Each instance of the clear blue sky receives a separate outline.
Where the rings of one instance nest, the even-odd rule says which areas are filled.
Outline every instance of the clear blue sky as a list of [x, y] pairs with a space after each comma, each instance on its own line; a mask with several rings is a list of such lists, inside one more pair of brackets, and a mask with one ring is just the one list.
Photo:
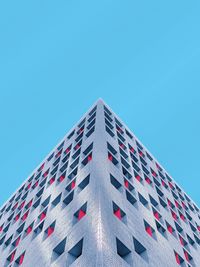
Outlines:
[[97, 1], [90, 0], [1, 1], [0, 6], [0, 149], [0, 206], [7, 199], [66, 133], [98, 98], [102, 97], [121, 118], [191, 197], [200, 205], [200, 175], [199, 171], [200, 161], [200, 18], [200, 1], [165, 1], [105, 0]]

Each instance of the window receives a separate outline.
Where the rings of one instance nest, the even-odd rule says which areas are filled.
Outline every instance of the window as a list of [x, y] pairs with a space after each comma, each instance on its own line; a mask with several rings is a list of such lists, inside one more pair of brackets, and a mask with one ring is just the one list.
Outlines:
[[51, 196], [50, 196], [48, 197], [47, 197], [41, 205], [41, 209], [45, 208], [45, 206], [46, 208], [49, 203]]
[[141, 256], [142, 258], [147, 260], [147, 256], [146, 249], [137, 239], [133, 237], [134, 248], [137, 254]]
[[142, 206], [146, 206], [144, 207], [149, 208], [148, 203], [148, 202], [139, 192], [138, 194], [140, 202], [144, 205]]
[[177, 264], [181, 266], [184, 262], [183, 258], [175, 251], [174, 250], [175, 257]]
[[9, 256], [7, 259], [7, 260], [9, 263], [13, 262], [13, 261], [15, 257], [16, 250], [14, 250]]
[[121, 183], [116, 180], [118, 179], [113, 178], [115, 177], [110, 174], [110, 181], [113, 186], [118, 190], [121, 191], [122, 191], [121, 188], [122, 190], [122, 186]]
[[131, 251], [117, 238], [116, 238], [117, 254], [125, 261], [129, 264], [133, 263], [132, 262], [131, 255]]
[[87, 157], [86, 156], [82, 162], [82, 165], [85, 166], [92, 160], [92, 153], [90, 153]]
[[124, 185], [130, 192], [134, 191], [134, 188], [128, 180], [124, 179]]
[[67, 192], [69, 192], [75, 188], [76, 183], [76, 179], [75, 179], [69, 184], [67, 184], [69, 185], [65, 188]]
[[129, 202], [134, 206], [136, 207], [136, 203], [137, 201], [135, 197], [130, 193], [126, 190], [126, 197]]
[[78, 188], [79, 193], [81, 191], [89, 184], [90, 176], [89, 174], [86, 178], [85, 177], [83, 181], [79, 183]]
[[157, 221], [155, 222], [156, 224], [156, 226], [159, 233], [161, 233], [166, 239], [166, 231], [164, 227]]
[[119, 209], [119, 205], [118, 207], [113, 201], [113, 214], [120, 220], [125, 223], [126, 223], [126, 215], [124, 211], [120, 208]]
[[74, 221], [73, 219], [74, 224], [81, 220], [86, 214], [87, 206], [87, 201], [85, 204], [74, 213]]
[[51, 208], [55, 208], [53, 207], [57, 206], [61, 199], [62, 193], [60, 193], [51, 203]]
[[154, 238], [155, 239], [156, 239], [155, 230], [149, 225], [151, 224], [148, 224], [144, 219], [144, 223], [145, 229], [148, 235]]
[[34, 238], [38, 235], [40, 234], [43, 229], [44, 224], [44, 220], [41, 224], [40, 222], [40, 225], [35, 228], [33, 234], [33, 238]]
[[25, 237], [31, 233], [33, 228], [34, 222], [32, 222], [26, 229], [24, 234], [24, 238]]
[[118, 163], [117, 159], [109, 152], [108, 153], [108, 159], [115, 165], [119, 164]]
[[176, 237], [175, 229], [166, 221], [166, 224], [168, 232]]
[[41, 221], [45, 219], [46, 218], [47, 210], [46, 208], [38, 217], [39, 221]]
[[65, 178], [66, 172], [65, 172], [61, 174], [57, 181], [59, 182], [57, 183], [61, 183]]
[[187, 262], [191, 262], [193, 260], [192, 257], [187, 250], [183, 249], [184, 254], [185, 258], [187, 261]]
[[18, 236], [12, 244], [12, 247], [15, 248], [19, 245], [21, 237], [22, 236]]
[[52, 222], [54, 223], [50, 223], [52, 224], [48, 226], [44, 233], [44, 238], [46, 238], [53, 234], [53, 233], [55, 229], [55, 227], [56, 221]]
[[25, 254], [25, 250], [17, 259], [15, 262], [16, 264], [20, 266], [20, 264], [21, 266], [24, 260]]
[[66, 238], [64, 238], [53, 250], [52, 257], [52, 261], [54, 261], [61, 255], [62, 255], [65, 250], [66, 242]]
[[48, 185], [52, 185], [55, 181], [56, 176], [54, 175], [55, 176], [51, 177], [48, 183]]
[[72, 200], [73, 200], [74, 192], [73, 190], [69, 195], [68, 193], [68, 195], [63, 201], [63, 202], [65, 205], [65, 206], [69, 205]]
[[71, 264], [75, 261], [82, 255], [83, 245], [83, 237], [75, 246], [68, 251], [68, 258], [67, 260], [69, 265]]

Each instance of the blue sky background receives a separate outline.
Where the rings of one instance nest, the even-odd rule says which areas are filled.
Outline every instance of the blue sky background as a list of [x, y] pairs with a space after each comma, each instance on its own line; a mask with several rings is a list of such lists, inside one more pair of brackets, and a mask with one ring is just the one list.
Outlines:
[[1, 1], [0, 6], [0, 149], [0, 206], [7, 199], [66, 133], [98, 98], [102, 97], [135, 134], [193, 199], [200, 205], [200, 175], [199, 171], [200, 161], [200, 56], [200, 1], [164, 1], [106, 0], [96, 1], [92, 0], [28, 1]]

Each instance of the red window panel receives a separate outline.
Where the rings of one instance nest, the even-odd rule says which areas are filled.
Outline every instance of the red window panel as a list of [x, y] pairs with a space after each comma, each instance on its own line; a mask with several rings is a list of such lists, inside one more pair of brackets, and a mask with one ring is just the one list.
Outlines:
[[19, 220], [20, 216], [20, 214], [17, 214], [15, 217], [15, 222]]
[[155, 171], [152, 171], [152, 175], [155, 177], [157, 177], [157, 175]]
[[156, 211], [154, 211], [154, 215], [157, 220], [160, 220], [160, 214]]
[[19, 261], [19, 265], [23, 265], [22, 264], [24, 260], [25, 253], [23, 253], [20, 257]]
[[61, 182], [65, 179], [65, 173], [63, 174], [59, 177], [58, 181]]
[[125, 149], [125, 145], [122, 143], [121, 142], [120, 147], [123, 149]]
[[156, 166], [158, 170], [162, 171], [162, 170], [158, 163], [156, 163]]
[[109, 153], [108, 154], [108, 158], [111, 162], [113, 160], [113, 156]]
[[181, 208], [180, 205], [176, 199], [175, 202], [176, 207], [180, 209]]
[[174, 220], [177, 220], [178, 218], [177, 214], [173, 211], [171, 209], [171, 213]]
[[179, 255], [177, 255], [179, 254], [175, 252], [175, 256], [177, 264], [181, 265], [179, 264], [181, 264]]
[[31, 183], [29, 183], [26, 189], [26, 190], [30, 189], [31, 185]]
[[152, 237], [153, 235], [153, 233], [152, 229], [148, 224], [145, 228], [146, 232]]
[[83, 132], [84, 128], [84, 126], [82, 126], [77, 132], [77, 134], [81, 134], [79, 133]]
[[17, 265], [20, 265], [18, 266], [22, 265], [23, 261], [24, 261], [25, 253], [26, 252], [23, 252], [16, 261]]
[[30, 208], [32, 204], [33, 200], [33, 199], [27, 204], [27, 208]]
[[180, 218], [184, 221], [186, 220], [185, 216], [182, 214], [180, 214]]
[[188, 252], [184, 250], [184, 254], [187, 261], [189, 262], [190, 260], [189, 261], [189, 256]]
[[17, 208], [18, 204], [18, 202], [13, 206], [12, 210], [15, 210]]
[[184, 249], [183, 252], [184, 250], [184, 255], [186, 260], [189, 262], [191, 262], [192, 258], [190, 254], [188, 253], [189, 252]]
[[172, 234], [174, 231], [171, 225], [168, 224], [167, 227], [168, 231]]
[[126, 215], [124, 211], [120, 208], [113, 202], [113, 214], [120, 220], [125, 223], [126, 223]]
[[10, 263], [13, 262], [13, 261], [15, 257], [16, 250], [14, 251], [13, 251], [7, 259]]
[[54, 228], [51, 226], [49, 226], [47, 230], [47, 234], [48, 238], [54, 231]]
[[54, 156], [57, 158], [62, 154], [62, 150], [61, 150]]
[[136, 174], [138, 175], [135, 175], [136, 181], [137, 179], [140, 183], [142, 179], [140, 176], [141, 175]]
[[14, 241], [13, 246], [16, 247], [18, 246], [20, 241], [20, 237], [19, 237]]
[[87, 208], [87, 202], [80, 208], [79, 209], [79, 210], [74, 213], [74, 223], [76, 223], [82, 219], [86, 214]]
[[88, 158], [88, 162], [92, 160], [92, 154], [91, 154], [89, 156], [88, 154], [87, 160]]
[[66, 154], [68, 154], [70, 151], [70, 147], [69, 147], [63, 152]]
[[81, 220], [86, 214], [86, 212], [81, 209], [80, 209], [78, 213], [78, 220]]
[[49, 185], [52, 185], [53, 184], [55, 180], [55, 176], [53, 177], [49, 180]]
[[25, 205], [25, 201], [23, 201], [20, 205], [19, 209], [21, 210], [24, 206]]
[[75, 150], [78, 150], [80, 148], [80, 144], [78, 144], [75, 146]]
[[45, 219], [46, 215], [46, 211], [45, 211], [41, 213], [39, 217], [40, 222], [41, 221]]
[[32, 225], [28, 226], [28, 228], [26, 229], [26, 233], [27, 235], [31, 233], [33, 228], [33, 226]]
[[142, 151], [139, 151], [139, 155], [142, 157], [144, 157], [144, 155]]
[[45, 173], [44, 171], [43, 177], [47, 177], [49, 172], [49, 168]]
[[169, 185], [171, 189], [174, 189], [174, 187], [170, 181], [169, 184]]
[[182, 200], [181, 204], [182, 202], [182, 206], [185, 210], [186, 208], [186, 206], [184, 202]]
[[74, 179], [71, 183], [71, 188], [72, 190], [75, 186], [76, 184]]
[[154, 238], [155, 238], [155, 232], [153, 228], [148, 224], [150, 223], [148, 223], [144, 220], [145, 231], [146, 231], [148, 235]]
[[145, 176], [145, 181], [150, 185], [152, 182], [149, 177]]
[[33, 188], [36, 188], [38, 186], [39, 182], [40, 181], [36, 181], [36, 182], [33, 186]]
[[122, 219], [121, 212], [120, 208], [118, 208], [115, 212], [114, 210], [114, 215], [119, 219], [121, 220]]
[[198, 231], [200, 231], [200, 225], [197, 226]]
[[44, 168], [45, 164], [44, 162], [40, 167], [38, 171], [40, 171]]
[[176, 261], [178, 265], [181, 265], [184, 261], [180, 255], [175, 251], [174, 252]]
[[3, 225], [1, 225], [0, 228], [0, 233], [3, 229]]
[[21, 217], [22, 221], [25, 221], [27, 219], [29, 212], [28, 210], [22, 217], [22, 219]]
[[126, 179], [124, 182], [124, 186], [127, 188], [129, 188], [129, 183]]
[[135, 153], [135, 149], [132, 147], [130, 147], [130, 151], [133, 153]]

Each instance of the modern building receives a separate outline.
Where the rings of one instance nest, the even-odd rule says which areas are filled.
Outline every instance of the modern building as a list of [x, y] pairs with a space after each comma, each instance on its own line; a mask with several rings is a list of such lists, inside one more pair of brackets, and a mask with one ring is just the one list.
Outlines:
[[0, 267], [14, 267], [18, 266], [33, 267], [131, 267], [153, 267], [200, 266], [200, 210], [182, 189], [177, 184], [167, 172], [127, 127], [102, 100], [98, 100], [94, 105], [32, 173], [23, 184], [3, 206], [0, 210]]

